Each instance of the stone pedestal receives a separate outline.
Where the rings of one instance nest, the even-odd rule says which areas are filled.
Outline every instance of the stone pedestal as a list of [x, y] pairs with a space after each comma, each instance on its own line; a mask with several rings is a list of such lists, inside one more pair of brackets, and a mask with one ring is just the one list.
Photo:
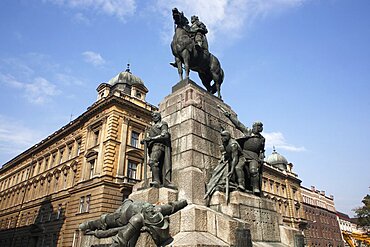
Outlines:
[[231, 108], [218, 98], [210, 94], [190, 80], [184, 80], [173, 87], [173, 93], [168, 96], [160, 103], [159, 108], [163, 120], [168, 123], [171, 135], [173, 176], [173, 181], [179, 190], [179, 197], [183, 199], [187, 199], [189, 203], [194, 203], [200, 205], [205, 205], [205, 201], [203, 198], [205, 194], [205, 186], [208, 181], [215, 166], [216, 166], [221, 155], [220, 150], [221, 141], [220, 134], [221, 126], [229, 130], [235, 136], [236, 131], [227, 118], [220, 111], [217, 105], [221, 106], [235, 115]]
[[172, 87], [172, 93], [160, 103], [159, 108], [163, 120], [168, 123], [171, 136], [172, 154], [173, 182], [178, 188], [178, 198], [187, 200], [190, 205], [170, 217], [170, 228], [173, 239], [170, 246], [232, 246], [247, 247], [252, 246], [287, 246], [281, 243], [279, 223], [281, 222], [279, 215], [276, 211], [275, 204], [269, 200], [244, 193], [234, 192], [230, 194], [230, 203], [226, 206], [224, 194], [218, 192], [213, 196], [210, 207], [205, 207], [206, 202], [204, 198], [206, 186], [221, 155], [220, 148], [221, 144], [220, 127], [228, 130], [234, 138], [242, 137], [240, 133], [223, 114], [218, 105], [235, 115], [231, 108], [220, 99], [210, 94], [190, 80], [184, 80]]
[[161, 188], [156, 188], [153, 187], [149, 188], [135, 191], [129, 195], [129, 198], [135, 201], [143, 201], [148, 202], [152, 204], [164, 204], [169, 202], [176, 201], [178, 198], [178, 191], [176, 190], [163, 187]]
[[275, 203], [266, 198], [262, 198], [249, 194], [235, 191], [230, 193], [230, 200], [229, 204], [226, 204], [225, 194], [221, 192], [215, 192], [210, 202], [210, 208], [222, 213], [241, 220], [249, 224], [252, 240], [255, 242], [281, 242], [279, 223], [281, 223], [281, 216], [277, 212]]

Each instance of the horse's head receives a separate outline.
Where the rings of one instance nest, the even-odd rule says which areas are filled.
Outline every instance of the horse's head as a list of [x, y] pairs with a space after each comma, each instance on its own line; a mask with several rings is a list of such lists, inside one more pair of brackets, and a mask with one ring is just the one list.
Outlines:
[[189, 23], [188, 19], [184, 16], [183, 12], [180, 12], [177, 8], [173, 8], [175, 9], [172, 9], [172, 13], [174, 21], [175, 24], [179, 27], [183, 27], [189, 24]]

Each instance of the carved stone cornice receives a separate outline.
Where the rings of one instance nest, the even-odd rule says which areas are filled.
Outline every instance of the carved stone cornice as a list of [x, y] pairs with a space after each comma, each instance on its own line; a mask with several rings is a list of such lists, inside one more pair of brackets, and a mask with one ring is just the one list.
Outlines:
[[112, 95], [103, 100], [96, 102], [89, 107], [87, 109], [84, 113], [74, 120], [70, 122], [41, 141], [6, 163], [0, 169], [0, 173], [4, 172], [18, 164], [30, 158], [30, 156], [34, 155], [42, 150], [43, 151], [61, 139], [77, 130], [81, 127], [93, 116], [97, 113], [102, 111], [114, 105], [117, 105], [129, 110], [134, 111], [141, 115], [147, 115], [149, 120], [150, 118], [151, 111], [157, 110], [158, 108], [146, 102], [144, 107], [139, 106], [134, 103], [122, 98]]

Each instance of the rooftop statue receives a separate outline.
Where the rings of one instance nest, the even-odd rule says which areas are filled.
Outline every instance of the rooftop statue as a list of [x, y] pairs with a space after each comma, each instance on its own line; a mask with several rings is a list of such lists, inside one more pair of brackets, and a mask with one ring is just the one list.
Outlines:
[[[206, 37], [208, 31], [204, 23], [201, 22], [197, 16], [192, 16], [191, 21], [193, 25], [189, 26], [189, 22], [182, 12], [180, 12], [177, 8], [173, 8], [172, 13], [175, 25], [175, 32], [171, 46], [172, 53], [175, 57], [175, 63], [170, 64], [177, 68], [181, 80], [183, 80], [183, 64], [185, 70], [186, 78], [189, 78], [190, 69], [191, 70], [198, 72], [199, 77], [209, 93], [213, 94], [217, 92], [217, 96], [221, 99], [221, 94], [220, 92], [222, 83], [224, 78], [224, 74], [219, 61], [215, 56], [208, 51], [208, 43]], [[212, 79], [214, 83], [211, 85]]]
[[86, 235], [93, 235], [98, 238], [103, 238], [112, 237], [113, 242], [109, 247], [124, 247], [135, 246], [141, 232], [149, 232], [155, 242], [158, 246], [162, 246], [166, 242], [171, 239], [169, 232], [169, 223], [168, 216], [178, 211], [187, 206], [187, 201], [183, 200], [171, 202], [169, 204], [159, 205], [153, 205], [149, 203], [140, 201], [133, 201], [127, 198], [114, 213], [105, 214], [101, 215], [99, 219], [87, 221], [79, 225], [79, 229]]

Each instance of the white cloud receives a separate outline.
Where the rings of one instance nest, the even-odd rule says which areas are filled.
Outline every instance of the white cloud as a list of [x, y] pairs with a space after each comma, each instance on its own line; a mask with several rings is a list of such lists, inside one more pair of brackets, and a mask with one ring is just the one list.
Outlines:
[[91, 11], [94, 11], [108, 15], [117, 17], [118, 19], [123, 20], [128, 16], [134, 15], [136, 9], [136, 5], [135, 0], [43, 0], [46, 2], [50, 2], [62, 6], [66, 6], [73, 9], [79, 9]]
[[58, 83], [63, 83], [65, 85], [83, 85], [84, 83], [84, 81], [74, 76], [69, 74], [61, 73], [59, 73], [59, 72], [55, 74], [55, 78]]
[[85, 61], [94, 65], [95, 66], [103, 65], [105, 62], [105, 61], [100, 54], [92, 51], [86, 51], [82, 53], [83, 56]]
[[41, 77], [36, 77], [32, 83], [24, 84], [24, 88], [26, 93], [26, 96], [29, 101], [33, 103], [40, 104], [47, 102], [51, 97], [56, 95], [60, 93], [60, 92], [56, 87], [55, 85], [51, 83], [46, 79]]
[[266, 141], [266, 147], [270, 148], [274, 147], [280, 150], [283, 150], [295, 152], [299, 152], [306, 151], [306, 148], [302, 146], [300, 147], [294, 146], [296, 145], [288, 144], [285, 139], [285, 138], [281, 132], [264, 132], [263, 135], [265, 137]]
[[73, 20], [77, 23], [81, 23], [86, 25], [90, 25], [90, 21], [89, 18], [88, 18], [82, 13], [76, 13], [73, 18]]
[[0, 152], [2, 155], [2, 157], [6, 156], [10, 158], [17, 154], [21, 153], [23, 151], [39, 141], [42, 137], [41, 133], [36, 132], [32, 129], [25, 126], [17, 120], [13, 119], [0, 115]]
[[67, 67], [63, 67], [51, 60], [49, 56], [37, 53], [30, 53], [17, 57], [0, 59], [0, 83], [14, 88], [28, 101], [34, 104], [43, 104], [49, 101], [55, 96], [61, 93], [61, 89], [65, 86], [79, 86], [84, 84], [84, 81], [73, 75], [73, 71]]
[[[308, 0], [211, 0], [207, 1], [189, 0], [185, 1], [181, 0], [157, 0], [157, 2], [154, 9], [162, 15], [166, 20], [166, 25], [164, 33], [169, 33], [166, 38], [167, 40], [172, 37], [173, 32], [169, 32], [173, 26], [171, 13], [171, 9], [176, 7], [186, 15], [190, 21], [191, 15], [198, 15], [201, 21], [205, 23], [209, 31], [207, 35], [210, 42], [214, 40], [216, 36], [224, 36], [227, 40], [239, 37], [241, 29], [246, 26], [251, 26], [256, 19], [263, 18], [301, 5]], [[170, 16], [171, 20], [170, 24], [168, 24]]]
[[42, 104], [48, 101], [51, 97], [56, 95], [60, 93], [60, 92], [55, 85], [51, 83], [44, 78], [40, 77], [35, 77], [31, 83], [23, 82], [16, 79], [13, 75], [0, 73], [0, 82], [7, 84], [22, 91], [25, 98], [30, 102], [36, 104]]

